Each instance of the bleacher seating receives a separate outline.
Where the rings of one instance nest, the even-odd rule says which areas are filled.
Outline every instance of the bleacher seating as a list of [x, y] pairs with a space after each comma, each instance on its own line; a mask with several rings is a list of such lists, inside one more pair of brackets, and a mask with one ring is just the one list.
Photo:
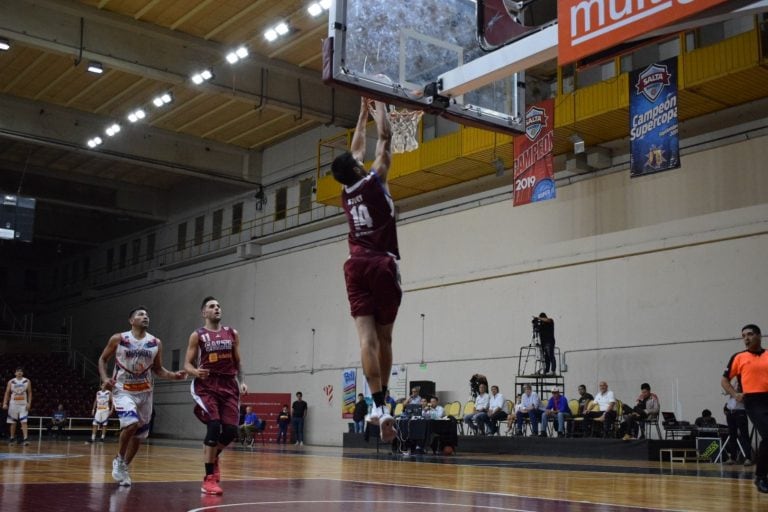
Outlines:
[[46, 354], [5, 354], [0, 362], [0, 379], [4, 391], [6, 383], [13, 378], [15, 369], [20, 366], [24, 369], [24, 376], [30, 379], [33, 393], [32, 406], [29, 416], [50, 416], [59, 403], [63, 404], [68, 417], [90, 417], [92, 413], [92, 407], [95, 394], [98, 388], [98, 383], [94, 380], [87, 381], [78, 373], [73, 370], [67, 363], [68, 357], [66, 353], [48, 353]]

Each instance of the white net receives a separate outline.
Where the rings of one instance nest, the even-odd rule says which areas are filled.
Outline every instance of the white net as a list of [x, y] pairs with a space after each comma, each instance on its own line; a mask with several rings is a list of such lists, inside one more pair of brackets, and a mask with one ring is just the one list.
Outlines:
[[388, 114], [392, 130], [392, 153], [403, 153], [412, 151], [418, 148], [419, 144], [418, 139], [419, 134], [418, 132], [419, 122], [423, 114], [423, 111], [399, 110], [393, 107]]

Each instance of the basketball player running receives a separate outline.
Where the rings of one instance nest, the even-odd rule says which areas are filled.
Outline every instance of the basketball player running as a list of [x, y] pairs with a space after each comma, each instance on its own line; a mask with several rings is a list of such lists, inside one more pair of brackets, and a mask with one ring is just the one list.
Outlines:
[[195, 413], [207, 426], [203, 454], [205, 475], [201, 488], [202, 493], [218, 495], [223, 494], [220, 483], [219, 455], [238, 435], [239, 411], [239, 400], [240, 392], [247, 393], [246, 383], [239, 384], [239, 377], [241, 373], [238, 332], [234, 328], [221, 325], [222, 310], [218, 301], [212, 296], [204, 299], [201, 305], [201, 310], [205, 325], [193, 332], [190, 336], [185, 361], [185, 371], [194, 377], [191, 387], [192, 396], [196, 404]]
[[[348, 240], [350, 255], [344, 265], [344, 272], [351, 313], [354, 319], [360, 343], [362, 365], [374, 402], [374, 408], [366, 420], [372, 424], [379, 425], [381, 438], [386, 443], [395, 438], [394, 420], [385, 407], [385, 397], [392, 364], [392, 332], [402, 295], [397, 261], [399, 257], [394, 206], [387, 184], [387, 178], [391, 162], [391, 128], [384, 103], [361, 98], [360, 113], [349, 151], [334, 160], [331, 167], [335, 179], [343, 185], [342, 203], [349, 225]], [[371, 104], [378, 137], [374, 162], [370, 172], [366, 172], [363, 164], [366, 141], [366, 127]]]
[[[118, 455], [114, 458], [112, 466], [112, 476], [122, 486], [130, 486], [131, 482], [128, 467], [138, 450], [142, 440], [147, 439], [153, 406], [153, 375], [166, 380], [185, 380], [186, 372], [171, 372], [162, 366], [162, 345], [160, 340], [148, 332], [149, 318], [148, 309], [144, 306], [138, 306], [129, 313], [130, 330], [112, 335], [97, 362], [104, 390], [113, 390], [113, 402], [119, 418], [121, 431], [119, 438]], [[112, 377], [107, 373], [107, 366], [112, 357], [116, 358]]]
[[90, 442], [93, 443], [96, 441], [96, 435], [100, 427], [102, 430], [100, 441], [104, 443], [109, 418], [113, 412], [114, 408], [111, 391], [110, 392], [103, 383], [101, 389], [97, 391], [93, 406], [92, 413], [94, 417], [92, 424], [92, 434]]
[[24, 445], [29, 445], [28, 436], [28, 412], [31, 408], [32, 398], [32, 394], [31, 381], [23, 376], [23, 369], [20, 367], [15, 369], [15, 377], [8, 381], [5, 392], [3, 402], [3, 409], [7, 409], [7, 423], [10, 424], [10, 437], [9, 444], [12, 445], [16, 443], [16, 426], [17, 420], [21, 425]]

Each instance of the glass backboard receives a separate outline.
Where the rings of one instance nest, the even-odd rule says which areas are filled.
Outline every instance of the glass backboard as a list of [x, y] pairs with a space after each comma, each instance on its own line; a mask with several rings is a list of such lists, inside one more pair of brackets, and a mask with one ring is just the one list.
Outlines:
[[[494, 39], [490, 45], [478, 32], [478, 3], [474, 0], [336, 0], [331, 9], [329, 36], [324, 49], [324, 79], [338, 85], [359, 90], [366, 95], [405, 107], [419, 109], [464, 123], [505, 132], [519, 133], [523, 131], [522, 114], [525, 110], [524, 75], [512, 74], [454, 96], [440, 95], [440, 76], [478, 59], [505, 43]], [[493, 10], [484, 9], [480, 17], [491, 21]], [[499, 0], [490, 7], [501, 10], [506, 2]], [[513, 30], [521, 38], [527, 30]], [[520, 17], [521, 26], [526, 20]]]

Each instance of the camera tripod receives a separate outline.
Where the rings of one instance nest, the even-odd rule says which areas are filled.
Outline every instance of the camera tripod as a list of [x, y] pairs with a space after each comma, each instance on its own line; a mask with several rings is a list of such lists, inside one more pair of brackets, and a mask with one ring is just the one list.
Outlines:
[[[539, 332], [534, 329], [530, 343], [528, 346], [521, 349], [521, 356], [523, 351], [525, 351], [525, 357], [519, 369], [519, 375], [543, 374], [544, 366], [544, 356], [539, 337]], [[533, 362], [533, 373], [528, 373], [528, 369], [531, 362]]]

